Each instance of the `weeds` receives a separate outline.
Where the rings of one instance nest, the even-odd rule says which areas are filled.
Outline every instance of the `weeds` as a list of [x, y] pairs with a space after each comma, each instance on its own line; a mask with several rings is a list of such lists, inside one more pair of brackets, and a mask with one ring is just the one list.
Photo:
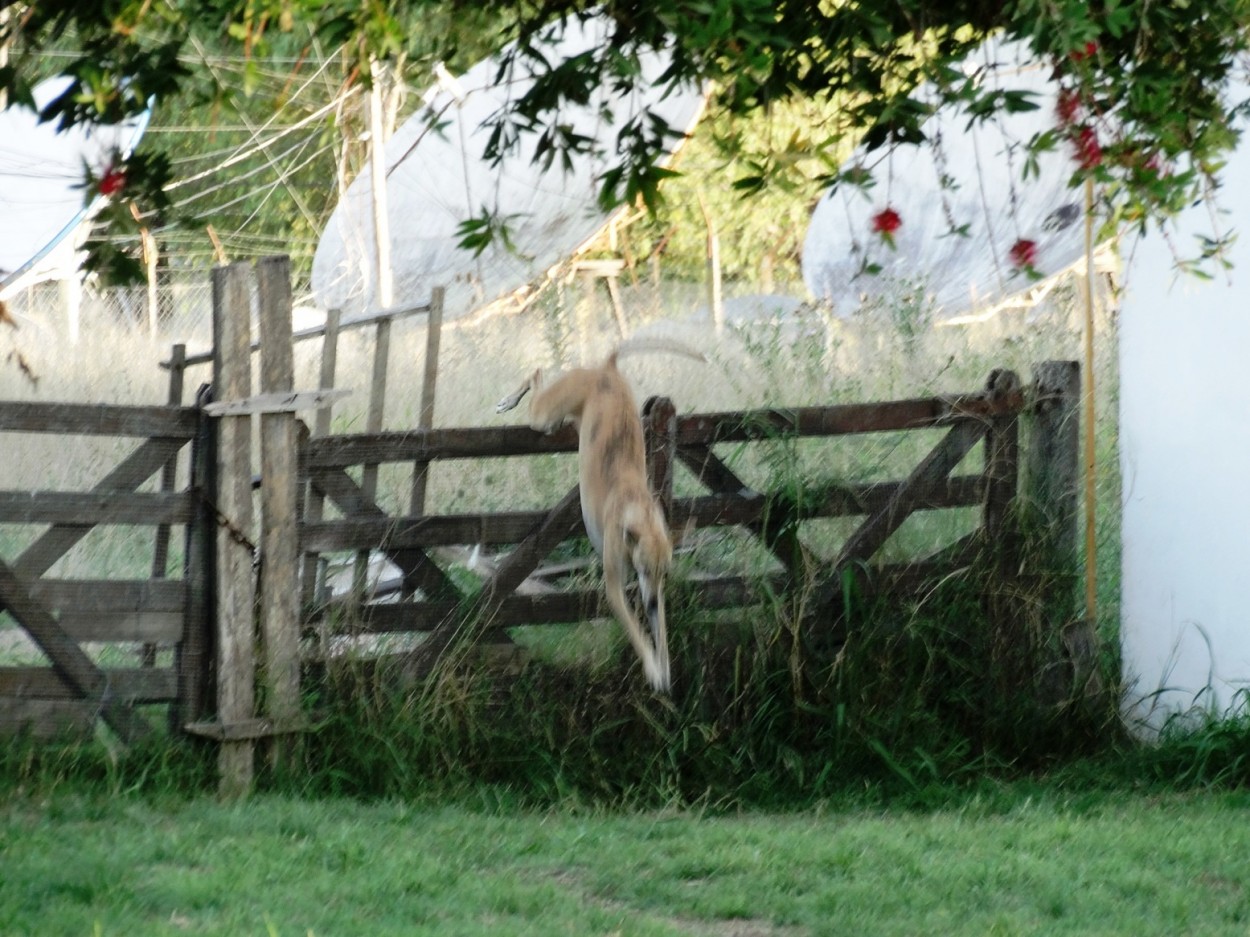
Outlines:
[[[696, 586], [675, 587], [669, 609], [676, 689], [668, 699], [646, 692], [630, 649], [618, 640], [608, 661], [593, 669], [537, 656], [512, 680], [485, 671], [468, 655], [412, 686], [362, 662], [342, 662], [320, 688], [328, 720], [306, 742], [300, 785], [313, 794], [410, 797], [434, 791], [502, 790], [523, 803], [790, 805], [807, 803], [868, 785], [918, 794], [930, 786], [958, 784], [984, 772], [1010, 776], [1046, 769], [1105, 747], [1116, 718], [1113, 692], [1089, 700], [1076, 688], [1061, 639], [1048, 625], [1038, 595], [1054, 587], [1040, 576], [1012, 583], [1012, 594], [986, 598], [998, 581], [996, 558], [988, 551], [908, 602], [858, 586], [865, 577], [852, 574], [833, 609], [809, 609], [810, 589], [775, 595], [763, 604], [716, 617], [700, 612]], [[1114, 674], [1102, 673], [1105, 687], [1115, 686]]]

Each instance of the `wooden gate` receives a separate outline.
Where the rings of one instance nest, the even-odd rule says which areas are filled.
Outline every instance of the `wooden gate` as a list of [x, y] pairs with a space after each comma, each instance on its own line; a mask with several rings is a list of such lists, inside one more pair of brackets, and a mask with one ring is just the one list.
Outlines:
[[[19, 533], [0, 542], [26, 544], [0, 551], [0, 609], [33, 642], [47, 662], [0, 666], [0, 731], [24, 731], [43, 737], [67, 731], [89, 731], [98, 717], [127, 742], [151, 733], [154, 723], [135, 708], [140, 704], [166, 704], [175, 726], [203, 708], [207, 630], [204, 582], [183, 570], [205, 570], [201, 532], [207, 524], [193, 486], [175, 491], [179, 452], [198, 438], [202, 424], [197, 408], [0, 402], [0, 432], [66, 436], [127, 437], [142, 441], [87, 490], [0, 491], [0, 523]], [[126, 578], [62, 578], [52, 575], [55, 565], [89, 534], [104, 525], [143, 539], [151, 558], [146, 575]], [[186, 532], [184, 567], [169, 577], [171, 536], [175, 527]], [[158, 475], [156, 490], [137, 490]], [[28, 534], [35, 525], [44, 529], [31, 540]]]
[[[920, 586], [964, 563], [983, 544], [996, 542], [1018, 488], [1020, 415], [1029, 407], [1059, 408], [1063, 414], [1035, 424], [1067, 441], [1040, 440], [1036, 450], [1066, 467], [1039, 465], [1033, 474], [1040, 480], [1075, 476], [1066, 463], [1075, 460], [1075, 367], [1067, 362], [1041, 364], [1032, 394], [1011, 371], [994, 371], [984, 389], [956, 395], [876, 403], [677, 416], [670, 400], [653, 398], [644, 409], [651, 483], [666, 507], [674, 531], [736, 525], [752, 533], [776, 557], [778, 570], [764, 577], [697, 576], [673, 586], [693, 590], [700, 608], [736, 608], [804, 585], [806, 618], [813, 626], [828, 618], [850, 573], [862, 583], [894, 591]], [[338, 520], [305, 520], [300, 527], [301, 550], [311, 555], [348, 551], [380, 550], [403, 574], [384, 595], [313, 595], [308, 581], [307, 605], [315, 622], [348, 621], [357, 633], [428, 632], [417, 652], [419, 665], [435, 659], [466, 623], [489, 632], [520, 624], [574, 622], [609, 614], [600, 589], [518, 593], [560, 542], [583, 533], [576, 486], [548, 510], [463, 514], [387, 514], [349, 473], [352, 467], [399, 461], [413, 465], [416, 477], [433, 461], [498, 458], [577, 450], [572, 429], [544, 436], [522, 426], [490, 428], [438, 429], [313, 437], [303, 444], [299, 471], [315, 495], [327, 498], [345, 516]], [[722, 452], [727, 447], [773, 440], [919, 430], [943, 430], [942, 438], [904, 479], [861, 484], [836, 484], [797, 499], [783, 491], [758, 491], [742, 479]], [[872, 562], [886, 541], [917, 510], [979, 507], [976, 529], [931, 555], [892, 565]], [[438, 557], [439, 548], [467, 544], [491, 548], [511, 547], [478, 592], [468, 596]], [[818, 518], [859, 516], [863, 519], [835, 552], [820, 552], [806, 543], [801, 523]], [[1048, 497], [1063, 526], [1074, 518], [1075, 491], [1063, 487]], [[672, 477], [681, 465], [708, 493], [675, 498]], [[952, 473], [982, 440], [984, 458], [977, 472]]]

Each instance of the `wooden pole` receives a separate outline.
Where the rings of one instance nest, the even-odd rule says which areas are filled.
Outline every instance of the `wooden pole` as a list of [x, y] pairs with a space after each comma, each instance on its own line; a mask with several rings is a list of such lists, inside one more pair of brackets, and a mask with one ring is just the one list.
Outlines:
[[372, 206], [376, 252], [376, 268], [377, 288], [374, 298], [378, 309], [389, 309], [393, 303], [393, 289], [385, 156], [384, 104], [381, 87], [382, 67], [374, 57], [370, 59], [371, 80], [369, 113], [370, 135], [369, 145], [371, 176]]
[[719, 250], [719, 241], [714, 222], [701, 195], [699, 201], [706, 227], [706, 260], [708, 283], [709, 314], [717, 331], [722, 331], [724, 326], [724, 311], [722, 295], [722, 275]]
[[649, 486], [664, 512], [666, 521], [671, 527], [673, 502], [673, 475], [676, 458], [676, 407], [668, 397], [650, 397], [643, 406], [643, 413]]
[[[264, 664], [263, 676], [267, 711], [276, 729], [291, 729], [300, 714], [297, 510], [296, 418], [293, 412], [261, 414], [260, 421], [262, 523], [260, 594], [260, 617]], [[261, 393], [293, 391], [294, 385], [290, 259], [284, 256], [264, 258], [257, 265], [259, 312]], [[289, 752], [278, 735], [270, 752], [273, 767], [284, 767]]]
[[[423, 374], [421, 403], [417, 427], [424, 430], [432, 428], [434, 421], [438, 363], [440, 352], [443, 311], [446, 291], [442, 286], [433, 288], [427, 327], [427, 342]], [[410, 511], [413, 516], [425, 513], [429, 466], [429, 461], [417, 461], [414, 466]]]
[[[255, 715], [255, 622], [252, 538], [253, 521], [251, 479], [251, 422], [249, 416], [224, 416], [218, 422], [216, 514], [217, 598], [217, 689], [218, 717], [225, 734], [231, 726], [251, 721]], [[213, 269], [214, 353], [214, 384], [218, 401], [245, 400], [251, 393], [250, 311], [250, 264], [237, 263]], [[228, 798], [245, 797], [252, 788], [254, 773], [254, 743], [248, 739], [229, 739], [227, 734], [219, 753], [220, 794]]]
[[[375, 329], [375, 344], [372, 377], [366, 421], [366, 433], [379, 433], [383, 426], [388, 372], [391, 324], [391, 318], [378, 319]], [[357, 597], [363, 599], [366, 587], [370, 554], [369, 550], [362, 550], [356, 555], [353, 578], [353, 594]], [[369, 501], [375, 501], [379, 468], [375, 462], [363, 465], [361, 483], [362, 492]]]

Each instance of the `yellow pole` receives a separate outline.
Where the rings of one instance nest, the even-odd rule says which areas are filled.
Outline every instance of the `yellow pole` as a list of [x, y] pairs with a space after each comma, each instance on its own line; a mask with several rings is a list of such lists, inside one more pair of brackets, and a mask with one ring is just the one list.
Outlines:
[[1093, 298], [1094, 263], [1094, 185], [1092, 177], [1085, 180], [1085, 227], [1086, 273], [1084, 285], [1084, 363], [1083, 372], [1085, 471], [1085, 576], [1086, 620], [1092, 626], [1096, 620], [1096, 552], [1095, 509], [1096, 505], [1095, 484], [1096, 479], [1095, 424], [1094, 325]]

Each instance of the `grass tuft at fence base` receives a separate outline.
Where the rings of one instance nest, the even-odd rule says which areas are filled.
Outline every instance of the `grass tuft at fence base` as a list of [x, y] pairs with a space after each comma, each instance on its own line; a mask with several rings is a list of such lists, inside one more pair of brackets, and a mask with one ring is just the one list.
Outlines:
[[[693, 603], [676, 603], [669, 614], [675, 688], [670, 698], [648, 692], [632, 652], [621, 642], [608, 661], [580, 666], [536, 656], [511, 680], [486, 671], [472, 654], [455, 655], [420, 682], [411, 685], [365, 661], [342, 661], [327, 672], [311, 703], [326, 712], [326, 721], [305, 741], [299, 786], [312, 794], [404, 798], [495, 789], [524, 804], [795, 806], [872, 786], [913, 796], [985, 775], [1008, 777], [1058, 766], [1114, 745], [1117, 722], [1113, 692], [1093, 693], [1060, 637], [1043, 623], [1040, 598], [1050, 582], [1014, 582], [1009, 600], [1021, 617], [1009, 636], [993, 630], [1003, 611], [985, 600], [985, 584], [995, 573], [994, 558], [986, 554], [913, 601], [849, 593], [825, 633], [811, 632], [802, 594], [779, 596], [769, 605], [711, 616], [698, 614]], [[1099, 686], [1114, 687], [1113, 661], [1103, 660]]]

